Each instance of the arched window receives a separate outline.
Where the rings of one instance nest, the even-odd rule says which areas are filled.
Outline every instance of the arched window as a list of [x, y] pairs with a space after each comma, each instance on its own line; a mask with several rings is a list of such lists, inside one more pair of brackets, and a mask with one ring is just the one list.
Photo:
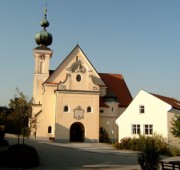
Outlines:
[[90, 106], [87, 107], [87, 112], [92, 112], [92, 110]]
[[39, 69], [40, 73], [44, 73], [45, 69], [45, 63], [44, 62], [40, 62], [40, 71]]
[[52, 127], [50, 126], [48, 126], [48, 133], [52, 133]]
[[76, 56], [76, 61], [78, 61], [78, 56]]
[[68, 106], [66, 106], [68, 105], [64, 106], [64, 112], [68, 112], [69, 110]]

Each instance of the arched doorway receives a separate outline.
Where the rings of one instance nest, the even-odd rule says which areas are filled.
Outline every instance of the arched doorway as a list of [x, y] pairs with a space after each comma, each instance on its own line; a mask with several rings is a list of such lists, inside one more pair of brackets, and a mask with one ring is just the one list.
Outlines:
[[70, 142], [84, 142], [84, 137], [85, 139], [84, 135], [85, 131], [84, 126], [83, 124], [79, 122], [76, 122], [72, 124], [70, 128]]

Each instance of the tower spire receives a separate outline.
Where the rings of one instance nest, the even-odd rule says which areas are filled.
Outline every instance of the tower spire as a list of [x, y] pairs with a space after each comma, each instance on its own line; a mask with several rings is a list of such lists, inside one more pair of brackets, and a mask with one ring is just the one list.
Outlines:
[[49, 23], [47, 19], [47, 5], [46, 3], [46, 8], [44, 10], [44, 17], [40, 23], [41, 27], [43, 27], [43, 30], [37, 33], [36, 32], [35, 38], [35, 42], [36, 40], [37, 45], [41, 46], [45, 46], [46, 47], [52, 44], [52, 40], [53, 38], [51, 34], [46, 31], [46, 27], [50, 26], [49, 25]]

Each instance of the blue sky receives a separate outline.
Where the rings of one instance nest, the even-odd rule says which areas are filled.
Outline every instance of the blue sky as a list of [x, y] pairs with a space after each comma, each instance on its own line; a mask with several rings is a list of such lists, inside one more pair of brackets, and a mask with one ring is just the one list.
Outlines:
[[16, 87], [20, 88], [27, 96], [32, 97], [33, 73], [34, 66], [33, 49], [37, 46], [34, 39], [35, 34], [41, 30], [40, 23], [43, 17], [43, 12], [46, 2], [48, 7], [47, 18], [51, 25], [47, 29], [53, 36], [53, 43], [50, 47], [53, 51], [50, 68], [54, 70], [78, 43], [98, 72], [111, 73], [119, 73], [123, 75], [127, 85], [133, 97], [142, 89], [146, 91], [174, 98], [180, 100], [180, 40], [180, 0], [112, 0], [51, 0], [33, 0], [29, 1], [19, 0], [14, 1], [10, 0], [1, 0], [0, 5], [0, 50], [0, 79], [0, 106], [8, 105], [10, 98], [14, 97]]

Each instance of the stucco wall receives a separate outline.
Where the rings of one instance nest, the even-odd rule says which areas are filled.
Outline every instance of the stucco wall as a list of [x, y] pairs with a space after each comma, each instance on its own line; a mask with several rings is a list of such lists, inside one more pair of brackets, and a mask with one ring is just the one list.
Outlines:
[[[56, 97], [54, 92], [55, 88], [56, 87], [50, 86], [46, 86], [43, 93], [43, 99], [42, 112], [38, 118], [37, 126], [38, 126], [37, 132], [37, 136], [42, 137], [40, 138], [45, 138], [54, 137], [55, 123], [55, 106], [56, 102], [55, 97]], [[52, 133], [48, 133], [48, 127], [51, 126], [52, 128]]]
[[[119, 142], [122, 138], [127, 137], [137, 137], [140, 135], [133, 135], [132, 132], [132, 124], [136, 124], [140, 125], [140, 131], [143, 136], [144, 132], [144, 125], [153, 125], [153, 133], [161, 134], [163, 137], [167, 138], [168, 136], [167, 114], [167, 112], [171, 107], [171, 106], [155, 97], [152, 95], [142, 90], [141, 90], [134, 99], [129, 106], [117, 120], [116, 123], [118, 124], [119, 130]], [[139, 107], [140, 105], [144, 105], [145, 109], [145, 113], [140, 113], [139, 111]]]
[[[98, 142], [99, 140], [99, 94], [91, 94], [69, 93], [57, 92], [57, 96], [56, 117], [56, 140], [61, 141], [69, 141], [70, 135], [70, 128], [73, 123], [78, 122], [82, 123], [84, 125], [85, 131], [85, 141], [94, 141]], [[83, 116], [78, 119], [74, 114], [74, 109], [76, 109], [79, 105], [82, 110], [83, 110]], [[65, 107], [63, 106], [68, 106], [69, 110], [68, 112], [64, 112], [63, 108]], [[92, 109], [93, 110], [89, 113], [87, 112], [87, 108], [89, 105]]]
[[[108, 102], [106, 103], [109, 107], [100, 108], [100, 122], [99, 127], [103, 127], [105, 129], [109, 136], [110, 140], [110, 141], [114, 142], [118, 141], [118, 127], [116, 123], [116, 119], [122, 114], [125, 109], [126, 108], [119, 108], [119, 103], [114, 102], [108, 103]], [[103, 111], [103, 112], [101, 111], [102, 109]]]

